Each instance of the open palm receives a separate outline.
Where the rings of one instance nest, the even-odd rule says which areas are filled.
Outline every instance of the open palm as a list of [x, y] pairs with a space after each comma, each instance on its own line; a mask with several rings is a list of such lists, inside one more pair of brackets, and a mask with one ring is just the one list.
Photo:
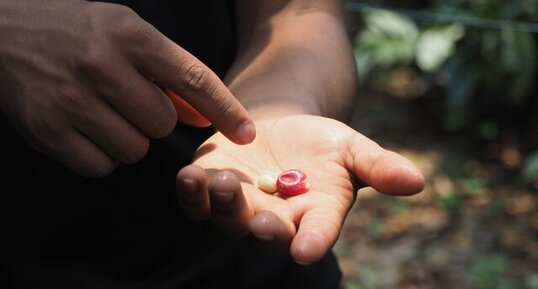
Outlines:
[[[198, 150], [193, 164], [178, 172], [178, 186], [180, 190], [180, 201], [185, 212], [195, 218], [211, 218], [223, 229], [235, 235], [250, 233], [267, 242], [284, 245], [291, 243], [291, 253], [297, 262], [310, 263], [320, 259], [335, 243], [340, 233], [346, 215], [355, 200], [357, 182], [371, 186], [384, 193], [398, 195], [406, 195], [419, 192], [422, 188], [424, 180], [421, 174], [409, 161], [397, 154], [386, 150], [343, 123], [327, 118], [305, 115], [262, 121], [257, 123], [257, 138], [250, 144], [241, 146], [232, 143], [219, 133], [212, 136]], [[310, 188], [307, 193], [289, 198], [261, 191], [256, 184], [259, 175], [267, 173], [277, 174], [293, 167], [306, 172]], [[193, 182], [197, 189], [193, 190]]]

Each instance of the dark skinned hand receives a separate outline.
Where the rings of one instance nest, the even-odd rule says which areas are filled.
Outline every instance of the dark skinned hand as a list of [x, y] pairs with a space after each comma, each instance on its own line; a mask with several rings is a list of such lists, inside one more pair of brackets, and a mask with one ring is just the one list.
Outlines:
[[192, 125], [208, 125], [209, 120], [229, 139], [238, 144], [249, 143], [255, 136], [255, 130], [245, 110], [216, 75], [195, 57], [167, 38], [127, 7], [110, 3], [71, 0], [40, 1], [36, 0], [8, 0], [0, 2], [0, 33], [2, 40], [0, 47], [0, 108], [3, 115], [29, 142], [35, 149], [51, 156], [71, 169], [87, 177], [102, 177], [112, 172], [119, 162], [135, 163], [147, 153], [150, 138], [160, 138], [169, 134], [179, 120]]

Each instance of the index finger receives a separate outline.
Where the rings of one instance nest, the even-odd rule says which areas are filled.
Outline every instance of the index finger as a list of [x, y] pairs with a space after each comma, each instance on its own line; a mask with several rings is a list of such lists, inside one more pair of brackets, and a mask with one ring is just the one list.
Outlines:
[[163, 35], [152, 27], [146, 34], [147, 42], [144, 49], [151, 52], [133, 49], [133, 56], [137, 66], [144, 72], [185, 100], [216, 126], [215, 127], [230, 140], [238, 144], [250, 143], [255, 137], [255, 129], [252, 121], [244, 108], [215, 73], [193, 55]]

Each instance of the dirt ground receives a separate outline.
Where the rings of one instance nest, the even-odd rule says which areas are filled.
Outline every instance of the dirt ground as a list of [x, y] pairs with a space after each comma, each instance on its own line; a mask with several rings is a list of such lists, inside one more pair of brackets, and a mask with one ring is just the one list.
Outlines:
[[343, 232], [335, 247], [344, 275], [343, 289], [408, 289], [431, 288], [487, 289], [538, 288], [538, 184], [528, 184], [520, 181], [520, 169], [524, 158], [518, 145], [507, 131], [501, 141], [486, 143], [478, 142], [466, 133], [450, 133], [442, 131], [428, 117], [425, 111], [433, 109], [425, 102], [364, 93], [359, 99], [352, 123], [353, 127], [385, 147], [403, 154], [413, 161], [426, 177], [427, 183], [423, 192], [413, 197], [391, 197], [382, 195], [367, 187], [359, 191], [357, 202], [349, 213]]

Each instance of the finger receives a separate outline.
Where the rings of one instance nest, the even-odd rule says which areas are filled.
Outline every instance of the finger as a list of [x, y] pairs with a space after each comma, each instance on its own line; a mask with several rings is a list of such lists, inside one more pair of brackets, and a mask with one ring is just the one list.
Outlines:
[[300, 221], [299, 228], [296, 235], [293, 240], [291, 246], [291, 254], [295, 261], [300, 264], [310, 264], [320, 260], [331, 250], [337, 240], [343, 225], [344, 220], [348, 210], [348, 207], [339, 204], [333, 200], [326, 198], [322, 198], [320, 195], [315, 204], [310, 204], [309, 208], [305, 208], [305, 212]]
[[215, 224], [232, 237], [242, 237], [248, 233], [248, 226], [249, 220], [253, 217], [254, 211], [248, 205], [242, 190], [240, 180], [236, 175], [228, 171], [222, 171], [210, 177], [209, 184], [209, 190], [211, 213], [211, 217]]
[[55, 140], [49, 142], [48, 150], [52, 157], [58, 160], [70, 169], [83, 176], [90, 178], [100, 178], [110, 174], [117, 168], [118, 163], [112, 159], [96, 145], [86, 137], [79, 132], [71, 129]]
[[250, 143], [255, 137], [255, 130], [252, 121], [243, 107], [214, 72], [207, 67], [198, 59], [153, 28], [149, 28], [146, 32], [148, 44], [147, 48], [151, 53], [134, 48], [131, 54], [140, 70], [149, 75], [157, 81], [184, 99], [216, 126], [225, 136], [234, 142], [240, 144]]
[[211, 123], [207, 119], [183, 99], [171, 91], [166, 88], [165, 92], [170, 98], [176, 110], [178, 119], [179, 122], [196, 127], [208, 127]]
[[379, 192], [391, 195], [410, 195], [422, 191], [425, 182], [424, 177], [420, 171], [408, 160], [402, 156], [394, 152], [383, 149], [379, 145], [356, 132], [350, 140], [349, 149], [349, 154], [351, 158], [346, 165], [348, 169], [354, 173], [359, 180], [379, 191]]
[[295, 227], [285, 222], [273, 212], [269, 211], [261, 211], [255, 215], [249, 223], [250, 232], [259, 240], [266, 244], [277, 246], [284, 246], [289, 244], [295, 234]]
[[205, 171], [201, 168], [195, 165], [190, 165], [183, 168], [178, 172], [176, 180], [176, 185], [180, 206], [185, 214], [195, 220], [205, 220], [211, 218], [211, 213], [208, 192], [208, 177]]
[[76, 118], [77, 128], [103, 150], [112, 158], [124, 163], [131, 164], [140, 160], [147, 152], [149, 148], [149, 139], [146, 137], [136, 128], [119, 115], [109, 106], [101, 101], [94, 101], [89, 106], [91, 109], [81, 111], [72, 118]]
[[245, 186], [244, 189], [249, 202], [254, 210], [255, 214], [250, 220], [248, 225], [250, 233], [256, 237], [262, 243], [267, 246], [278, 247], [284, 246], [288, 247], [296, 231], [295, 217], [288, 201], [270, 194], [260, 191], [258, 187]]
[[166, 136], [173, 130], [177, 123], [177, 115], [173, 103], [166, 94], [151, 81], [132, 68], [122, 63], [117, 63], [111, 64], [113, 77], [109, 77], [110, 84], [103, 87], [100, 91], [110, 105], [137, 128], [145, 135], [150, 138], [161, 138]]

